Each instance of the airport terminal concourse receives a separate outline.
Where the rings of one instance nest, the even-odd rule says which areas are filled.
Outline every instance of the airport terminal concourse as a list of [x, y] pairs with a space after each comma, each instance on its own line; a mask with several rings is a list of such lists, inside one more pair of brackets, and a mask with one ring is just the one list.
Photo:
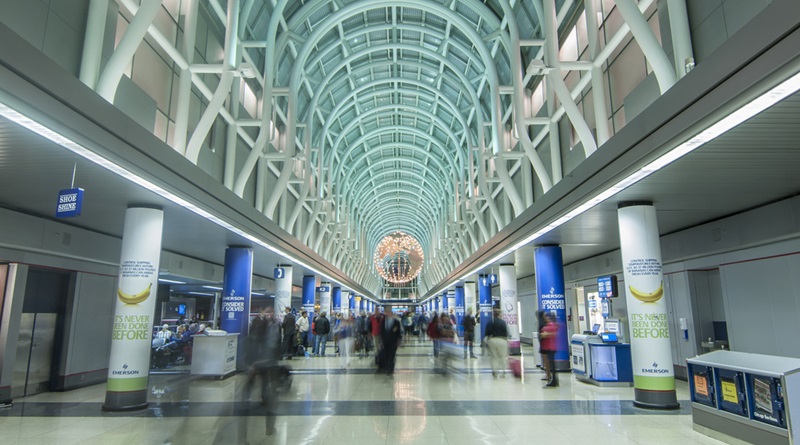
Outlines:
[[521, 444], [535, 442], [558, 444], [800, 444], [800, 343], [795, 340], [800, 297], [800, 2], [784, 0], [0, 0], [0, 435], [4, 444]]

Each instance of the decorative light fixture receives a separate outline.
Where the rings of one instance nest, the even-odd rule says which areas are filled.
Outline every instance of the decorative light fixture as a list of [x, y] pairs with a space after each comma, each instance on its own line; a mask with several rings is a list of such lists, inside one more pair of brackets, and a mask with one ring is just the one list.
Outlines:
[[413, 237], [401, 231], [397, 231], [381, 239], [374, 252], [374, 264], [375, 268], [382, 278], [391, 283], [397, 284], [409, 282], [418, 276], [424, 263], [424, 255], [420, 243]]

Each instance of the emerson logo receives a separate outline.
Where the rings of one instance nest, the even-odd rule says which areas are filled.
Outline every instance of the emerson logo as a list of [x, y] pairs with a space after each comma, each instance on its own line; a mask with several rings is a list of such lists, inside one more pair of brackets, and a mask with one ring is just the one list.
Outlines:
[[641, 369], [642, 373], [657, 374], [669, 374], [669, 370], [667, 369], [660, 369], [658, 368], [659, 366], [657, 362], [652, 363], [652, 368], [643, 368]]
[[135, 375], [139, 375], [140, 371], [138, 370], [129, 370], [127, 369], [128, 367], [127, 363], [123, 365], [123, 369], [122, 371], [118, 371], [116, 370], [112, 371], [112, 375], [119, 375], [124, 376]]

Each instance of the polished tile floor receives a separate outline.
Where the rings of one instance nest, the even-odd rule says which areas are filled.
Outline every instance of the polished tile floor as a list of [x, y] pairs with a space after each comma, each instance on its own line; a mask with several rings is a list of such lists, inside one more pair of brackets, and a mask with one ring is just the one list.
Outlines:
[[150, 377], [150, 405], [146, 410], [130, 413], [102, 413], [105, 388], [103, 384], [64, 393], [47, 393], [16, 400], [11, 408], [0, 410], [0, 444], [182, 444], [193, 445], [216, 444], [439, 444], [460, 445], [483, 444], [681, 444], [724, 444], [693, 430], [686, 383], [678, 381], [679, 410], [663, 412], [638, 409], [632, 406], [633, 388], [601, 388], [578, 382], [569, 374], [562, 374], [560, 388], [543, 388], [541, 371], [534, 366], [531, 347], [523, 347], [524, 379], [516, 379], [510, 374], [494, 380], [487, 359], [456, 360], [454, 371], [444, 376], [434, 372], [430, 344], [411, 343], [399, 349], [395, 376], [373, 373], [372, 358], [354, 358], [345, 370], [339, 357], [297, 358], [286, 362], [293, 370], [293, 387], [277, 402], [274, 434], [265, 435], [265, 409], [254, 395], [250, 400], [243, 392], [245, 376], [238, 375], [222, 380], [196, 380], [187, 375], [159, 375]]

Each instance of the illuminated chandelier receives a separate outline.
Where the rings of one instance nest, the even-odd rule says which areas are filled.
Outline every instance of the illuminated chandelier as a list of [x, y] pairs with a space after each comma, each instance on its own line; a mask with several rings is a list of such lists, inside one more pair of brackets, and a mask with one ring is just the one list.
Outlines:
[[397, 231], [381, 239], [377, 246], [374, 255], [374, 266], [383, 279], [394, 284], [405, 283], [415, 279], [421, 271], [424, 261], [424, 256], [420, 243], [413, 237], [401, 231]]

